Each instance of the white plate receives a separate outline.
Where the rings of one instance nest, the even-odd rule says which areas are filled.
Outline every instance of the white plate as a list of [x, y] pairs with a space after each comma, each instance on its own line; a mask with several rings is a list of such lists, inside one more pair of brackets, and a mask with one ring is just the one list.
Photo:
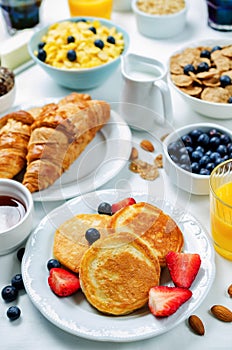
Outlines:
[[[27, 244], [22, 264], [22, 272], [26, 290], [33, 303], [48, 320], [65, 331], [84, 338], [101, 341], [107, 341], [124, 342], [144, 339], [159, 335], [170, 330], [188, 317], [202, 302], [209, 291], [215, 277], [214, 251], [206, 232], [193, 216], [163, 201], [158, 201], [151, 197], [140, 193], [130, 193], [126, 191], [105, 190], [86, 194], [73, 199], [54, 210], [44, 218], [32, 234]], [[57, 227], [77, 213], [90, 213], [95, 212], [99, 202], [106, 201], [111, 203], [128, 196], [133, 196], [137, 202], [146, 201], [158, 206], [178, 223], [184, 235], [185, 241], [184, 251], [199, 253], [202, 261], [200, 270], [191, 288], [193, 294], [190, 300], [183, 304], [175, 314], [166, 318], [160, 319], [155, 318], [146, 307], [125, 316], [107, 316], [94, 309], [86, 300], [81, 291], [74, 295], [66, 298], [59, 298], [52, 293], [47, 283], [48, 273], [46, 265], [48, 260], [52, 257], [53, 237]], [[161, 283], [171, 284], [170, 280], [165, 280], [165, 273]]]
[[[131, 151], [131, 132], [128, 126], [125, 122], [115, 111], [111, 110], [111, 116], [109, 122], [97, 133], [95, 137], [82, 153], [66, 172], [52, 185], [41, 191], [33, 193], [33, 201], [53, 201], [71, 198], [87, 192], [94, 191], [117, 175], [127, 162]], [[17, 109], [25, 109], [27, 110], [33, 107], [44, 105], [47, 103], [56, 102], [59, 100], [54, 98], [50, 98], [33, 103], [17, 106]]]

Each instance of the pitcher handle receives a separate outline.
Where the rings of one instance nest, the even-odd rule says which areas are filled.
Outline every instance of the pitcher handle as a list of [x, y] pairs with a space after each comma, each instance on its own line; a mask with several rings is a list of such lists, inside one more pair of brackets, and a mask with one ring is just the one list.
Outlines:
[[162, 80], [158, 80], [153, 82], [154, 86], [155, 86], [160, 90], [161, 94], [163, 107], [164, 115], [164, 119], [171, 124], [173, 123], [173, 113], [171, 96], [169, 88], [167, 83]]

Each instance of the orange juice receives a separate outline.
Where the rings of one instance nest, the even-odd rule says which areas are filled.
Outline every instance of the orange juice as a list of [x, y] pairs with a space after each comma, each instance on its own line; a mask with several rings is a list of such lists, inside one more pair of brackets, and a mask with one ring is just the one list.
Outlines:
[[232, 182], [228, 182], [215, 189], [216, 198], [211, 197], [211, 228], [212, 236], [214, 241], [215, 249], [219, 254], [232, 261]]
[[71, 16], [93, 16], [105, 18], [110, 19], [111, 17], [113, 2], [113, 0], [68, 0], [69, 7]]

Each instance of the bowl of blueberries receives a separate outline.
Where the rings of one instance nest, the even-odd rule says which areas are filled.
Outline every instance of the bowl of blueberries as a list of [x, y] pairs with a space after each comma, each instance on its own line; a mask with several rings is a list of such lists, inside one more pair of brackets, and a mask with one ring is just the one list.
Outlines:
[[210, 39], [197, 42], [190, 43], [173, 53], [169, 60], [169, 81], [171, 86], [193, 110], [200, 114], [211, 118], [222, 119], [232, 119], [232, 39]]
[[232, 131], [226, 128], [213, 123], [196, 123], [179, 128], [168, 135], [163, 142], [164, 160], [164, 168], [171, 181], [178, 187], [190, 193], [197, 195], [209, 195], [209, 178], [212, 171], [217, 165], [231, 158], [232, 158]]
[[120, 64], [120, 57], [127, 52], [129, 44], [129, 36], [125, 30], [111, 21], [106, 19], [91, 17], [74, 17], [63, 20], [53, 23], [42, 28], [35, 32], [28, 44], [28, 51], [33, 60], [58, 84], [67, 88], [79, 90], [83, 90], [95, 88], [102, 85], [116, 70]]

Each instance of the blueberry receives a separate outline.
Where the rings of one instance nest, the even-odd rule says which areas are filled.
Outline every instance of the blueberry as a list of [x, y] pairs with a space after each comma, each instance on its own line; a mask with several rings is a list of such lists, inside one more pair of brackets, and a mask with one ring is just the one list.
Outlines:
[[222, 75], [219, 79], [219, 80], [222, 88], [223, 86], [223, 88], [229, 85], [231, 85], [232, 81], [231, 83], [231, 79], [230, 76], [226, 75]]
[[93, 228], [90, 228], [86, 231], [85, 236], [86, 240], [90, 243], [88, 244], [92, 244], [93, 243], [100, 238], [100, 233], [97, 229]]
[[189, 72], [191, 72], [195, 73], [196, 72], [195, 68], [192, 64], [188, 64], [184, 66], [183, 71], [185, 75], [189, 75]]
[[223, 162], [229, 159], [229, 155], [226, 154], [226, 155], [222, 157], [222, 160]]
[[231, 142], [231, 138], [226, 134], [221, 134], [220, 139], [220, 143], [226, 145], [230, 144]]
[[227, 151], [228, 153], [232, 153], [232, 143], [228, 143], [230, 144], [227, 144]]
[[204, 72], [209, 70], [209, 66], [207, 62], [202, 62], [198, 64], [197, 68], [197, 72]]
[[48, 270], [51, 270], [53, 268], [59, 268], [61, 267], [61, 263], [56, 259], [52, 258], [48, 260], [47, 265]]
[[177, 163], [178, 161], [178, 157], [176, 155], [172, 154], [170, 154], [170, 157], [174, 163]]
[[96, 29], [94, 26], [87, 28], [95, 34], [97, 33]]
[[193, 162], [191, 166], [193, 174], [194, 173], [199, 173], [200, 169], [199, 163], [195, 162]]
[[186, 146], [185, 149], [187, 152], [187, 153], [191, 155], [193, 151], [193, 147], [191, 146]]
[[214, 46], [211, 51], [211, 53], [218, 50], [222, 50], [222, 47], [218, 46]]
[[232, 96], [230, 96], [228, 100], [228, 103], [232, 103]]
[[179, 140], [174, 142], [173, 142], [168, 145], [168, 152], [171, 156], [171, 154], [174, 155], [178, 155], [179, 153], [179, 148], [180, 150], [183, 146], [183, 143]]
[[185, 146], [188, 146], [186, 145], [191, 146], [192, 144], [192, 140], [190, 135], [186, 134], [187, 135], [183, 135], [181, 138], [181, 139]]
[[219, 145], [216, 151], [222, 156], [226, 155], [227, 153], [227, 147], [224, 145]]
[[195, 149], [195, 151], [199, 151], [200, 152], [203, 154], [205, 153], [205, 151], [204, 147], [203, 147], [199, 145], [199, 147], [198, 145]]
[[210, 174], [215, 167], [215, 164], [211, 162], [209, 162], [206, 166], [205, 168], [209, 170], [210, 172]]
[[182, 154], [179, 161], [180, 161], [181, 164], [189, 164], [190, 163], [190, 159], [188, 155], [186, 154]]
[[214, 162], [215, 163], [219, 157], [220, 159], [221, 157], [221, 155], [217, 152], [212, 152], [210, 156], [210, 161]]
[[17, 319], [19, 318], [21, 314], [21, 309], [20, 311], [19, 307], [15, 306], [12, 306], [8, 308], [7, 313], [6, 313], [8, 318], [12, 321]]
[[74, 37], [70, 35], [70, 36], [67, 37], [67, 43], [71, 43], [75, 42], [75, 38]]
[[14, 287], [12, 285], [8, 285], [3, 288], [1, 293], [2, 297], [5, 301], [10, 302], [16, 299], [18, 295], [18, 290]]
[[199, 163], [200, 167], [204, 168], [209, 163], [210, 159], [208, 156], [204, 155], [203, 155], [199, 161]]
[[112, 213], [111, 206], [110, 204], [106, 202], [103, 202], [99, 204], [98, 209], [98, 213], [101, 214], [111, 215]]
[[102, 49], [104, 48], [104, 42], [100, 39], [98, 39], [94, 41], [94, 45], [99, 48]]
[[67, 55], [68, 60], [72, 62], [76, 60], [77, 58], [77, 56], [75, 50], [68, 50]]
[[198, 138], [197, 140], [198, 144], [204, 147], [207, 147], [209, 143], [209, 137], [206, 133], [202, 133]]
[[196, 141], [198, 138], [202, 133], [202, 131], [198, 129], [193, 129], [195, 130], [192, 130], [189, 134], [193, 141]]
[[210, 170], [203, 168], [201, 168], [199, 174], [202, 175], [210, 175]]
[[208, 135], [211, 137], [220, 137], [221, 136], [221, 132], [218, 130], [214, 128], [212, 130], [211, 128], [208, 132]]
[[216, 150], [220, 143], [220, 138], [215, 136], [214, 135], [211, 139], [210, 137], [209, 143], [210, 149], [215, 150]]
[[39, 49], [38, 52], [37, 58], [43, 62], [45, 62], [47, 55], [46, 51], [42, 49]]
[[216, 166], [223, 162], [223, 159], [220, 157], [218, 157], [215, 161], [215, 166]]
[[114, 37], [112, 36], [108, 36], [107, 38], [107, 42], [111, 44], [115, 44], [115, 42], [116, 42]]
[[75, 21], [76, 23], [81, 22], [87, 22], [87, 20], [83, 18], [79, 19], [76, 19]]
[[17, 274], [13, 277], [11, 281], [11, 285], [17, 289], [18, 290], [24, 289], [24, 285], [22, 275], [20, 272], [19, 274]]
[[45, 47], [46, 42], [39, 42], [38, 47], [38, 49], [43, 49], [44, 45]]
[[208, 50], [202, 50], [200, 54], [200, 57], [206, 58], [210, 59], [211, 55], [211, 52]]
[[193, 151], [191, 157], [194, 162], [199, 162], [200, 158], [201, 159], [203, 155], [203, 153], [199, 151], [194, 150], [196, 151]]
[[205, 154], [205, 155], [210, 157], [212, 153], [211, 149], [210, 151], [209, 149]]
[[20, 248], [17, 252], [17, 257], [20, 262], [21, 262], [25, 251], [25, 247]]

